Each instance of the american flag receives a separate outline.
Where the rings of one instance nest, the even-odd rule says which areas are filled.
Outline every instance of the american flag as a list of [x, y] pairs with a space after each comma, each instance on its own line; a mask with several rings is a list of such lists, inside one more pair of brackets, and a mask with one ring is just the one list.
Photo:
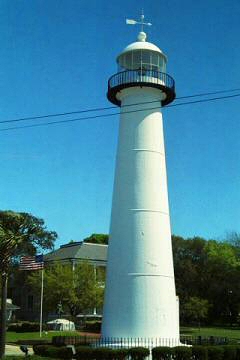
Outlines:
[[40, 270], [44, 268], [44, 266], [43, 255], [38, 255], [36, 256], [25, 256], [21, 257], [20, 262], [19, 270]]

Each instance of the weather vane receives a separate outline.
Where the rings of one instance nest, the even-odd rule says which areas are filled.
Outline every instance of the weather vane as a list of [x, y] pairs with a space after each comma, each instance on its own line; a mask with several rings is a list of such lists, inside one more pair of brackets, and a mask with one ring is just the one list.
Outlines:
[[144, 22], [144, 17], [143, 10], [140, 18], [140, 21], [138, 21], [131, 19], [126, 19], [126, 24], [132, 25], [136, 25], [137, 24], [141, 25], [141, 31], [143, 31], [143, 27], [146, 26], [150, 26], [153, 24]]

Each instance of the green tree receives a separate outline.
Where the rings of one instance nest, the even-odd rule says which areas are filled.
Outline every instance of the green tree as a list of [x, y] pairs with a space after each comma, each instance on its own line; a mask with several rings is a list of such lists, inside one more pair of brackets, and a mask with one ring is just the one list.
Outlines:
[[0, 254], [1, 286], [1, 316], [0, 339], [0, 358], [3, 358], [5, 351], [6, 321], [6, 309], [7, 287], [7, 282], [11, 264], [14, 258], [16, 260], [20, 255], [27, 254], [34, 255], [38, 249], [45, 249], [52, 248], [57, 235], [55, 232], [47, 231], [44, 225], [44, 221], [33, 216], [27, 213], [19, 213], [11, 211], [0, 211]]
[[201, 238], [197, 237], [190, 239], [185, 239], [181, 237], [172, 235], [173, 252], [174, 266], [175, 271], [176, 289], [181, 301], [186, 302], [190, 297], [195, 296], [202, 298], [204, 297], [204, 286], [205, 288], [204, 278], [205, 270], [207, 262], [207, 258], [205, 248], [207, 241]]
[[[44, 280], [44, 309], [50, 311], [55, 311], [58, 303], [62, 304], [64, 310], [68, 312], [73, 316], [75, 316], [80, 313], [86, 314], [92, 308], [101, 306], [103, 301], [103, 287], [99, 285], [98, 280], [97, 282], [95, 271], [93, 266], [87, 262], [82, 262], [73, 269], [71, 265], [65, 264], [58, 264], [50, 265], [45, 269]], [[35, 272], [29, 275], [28, 282], [32, 287], [34, 292], [38, 294], [40, 290], [39, 274]]]
[[83, 240], [85, 242], [89, 243], [104, 244], [108, 244], [109, 236], [108, 234], [93, 234]]
[[[232, 323], [237, 321], [240, 308], [240, 284], [239, 280], [240, 274], [240, 257], [238, 233], [231, 236], [231, 242], [227, 238], [227, 241], [218, 242], [214, 240], [207, 240], [197, 237], [186, 239], [176, 236], [172, 236], [175, 276], [177, 293], [183, 306], [188, 303], [191, 297], [196, 297], [202, 299], [206, 299], [212, 306], [209, 308], [208, 317], [204, 320], [209, 323]], [[185, 311], [181, 314], [183, 322], [185, 320], [184, 315]]]
[[231, 323], [236, 321], [239, 313], [240, 293], [240, 286], [239, 282], [240, 270], [240, 260], [235, 250], [234, 246], [226, 242], [219, 242], [212, 240], [207, 242], [205, 250], [208, 258], [207, 267], [205, 273], [205, 295], [209, 301], [213, 305], [209, 312], [210, 320], [220, 321], [224, 323]]
[[183, 305], [181, 311], [184, 315], [185, 320], [191, 323], [192, 322], [197, 322], [200, 330], [201, 322], [201, 321], [207, 318], [210, 305], [209, 306], [208, 300], [199, 298], [197, 297], [190, 297], [188, 301]]

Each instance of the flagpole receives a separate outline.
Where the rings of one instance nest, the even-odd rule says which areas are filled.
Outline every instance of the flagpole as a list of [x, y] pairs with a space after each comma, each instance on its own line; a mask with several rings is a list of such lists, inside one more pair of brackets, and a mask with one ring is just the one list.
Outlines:
[[44, 273], [44, 269], [42, 269], [41, 278], [41, 293], [40, 308], [40, 339], [42, 336], [42, 328], [43, 312], [43, 287]]

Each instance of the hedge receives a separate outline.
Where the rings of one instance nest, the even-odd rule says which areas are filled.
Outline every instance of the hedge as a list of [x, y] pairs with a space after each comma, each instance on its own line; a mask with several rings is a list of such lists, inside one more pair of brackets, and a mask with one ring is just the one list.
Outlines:
[[[37, 322], [21, 322], [17, 323], [12, 323], [8, 325], [8, 331], [16, 332], [18, 333], [31, 332], [35, 332], [39, 331], [40, 327], [40, 324]], [[45, 324], [44, 326], [43, 324], [43, 330], [47, 329], [46, 328]]]
[[[73, 357], [77, 360], [95, 360], [93, 359], [102, 360], [123, 360], [127, 357], [128, 353], [128, 349], [115, 349], [100, 347], [102, 348], [93, 348], [85, 346], [75, 346], [76, 353]], [[64, 346], [42, 345], [34, 345], [33, 348], [35, 355], [45, 356], [62, 359], [72, 359], [72, 350]]]
[[148, 355], [149, 357], [150, 352], [148, 348], [140, 347], [134, 347], [129, 349], [128, 350], [128, 355], [130, 355], [132, 360], [144, 360]]
[[95, 349], [85, 346], [77, 346], [75, 347], [76, 351], [76, 354], [74, 355], [74, 359], [79, 360], [92, 360], [93, 358], [93, 350]]
[[157, 347], [152, 349], [152, 360], [168, 360], [172, 359], [177, 360], [240, 360], [240, 346], [228, 345], [216, 345], [214, 346], [199, 346], [187, 347], [181, 346], [173, 348], [163, 347]]
[[101, 321], [86, 321], [84, 326], [84, 330], [87, 332], [96, 333], [100, 333], [101, 329]]
[[64, 346], [60, 347], [59, 345], [59, 347], [51, 345], [33, 345], [33, 350], [36, 355], [42, 356], [59, 359], [72, 359], [72, 350]]
[[[240, 346], [228, 345], [219, 345], [215, 346], [196, 346], [190, 347], [184, 346], [180, 346], [172, 348], [166, 347], [156, 347], [152, 349], [152, 360], [231, 360], [240, 360]], [[76, 346], [76, 355], [74, 355], [74, 359], [79, 360], [124, 360], [128, 358], [131, 360], [144, 360], [150, 353], [149, 348], [140, 347], [136, 347], [128, 349], [113, 349], [106, 347], [95, 348], [87, 346]], [[72, 359], [72, 350], [65, 346], [43, 345], [34, 345], [33, 348], [35, 354], [43, 357], [55, 359]]]
[[170, 360], [172, 359], [172, 355], [173, 353], [172, 348], [168, 347], [156, 347], [152, 349], [152, 360]]
[[192, 349], [191, 347], [183, 346], [173, 347], [174, 359], [177, 360], [191, 360], [192, 356]]
[[207, 347], [203, 346], [199, 346], [201, 345], [197, 346], [193, 346], [192, 349], [192, 356], [194, 360], [196, 359], [197, 360], [208, 360], [208, 354]]
[[209, 346], [207, 347], [208, 351], [208, 360], [223, 360], [223, 359], [225, 360], [223, 356], [224, 354], [224, 350], [222, 346]]
[[224, 360], [226, 359], [227, 360], [236, 360], [237, 358], [237, 350], [236, 346], [232, 345], [225, 345], [227, 346], [222, 346], [224, 353]]

